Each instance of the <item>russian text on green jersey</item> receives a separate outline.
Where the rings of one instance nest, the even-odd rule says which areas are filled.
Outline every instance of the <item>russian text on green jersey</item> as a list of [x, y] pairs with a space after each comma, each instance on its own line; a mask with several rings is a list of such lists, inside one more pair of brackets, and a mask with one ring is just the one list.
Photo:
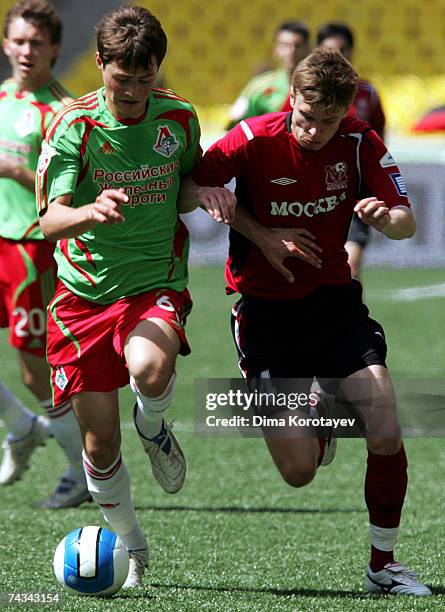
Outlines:
[[177, 197], [180, 185], [180, 176], [189, 174], [198, 156], [200, 131], [195, 111], [189, 103], [168, 90], [153, 90], [149, 97], [147, 115], [138, 122], [120, 122], [106, 107], [103, 88], [77, 100], [57, 116], [48, 131], [47, 139], [42, 150], [37, 177], [38, 193], [38, 207], [42, 212], [57, 197], [68, 194], [72, 196], [71, 206], [77, 207], [94, 202], [103, 189], [123, 188], [129, 197], [128, 204], [120, 207], [126, 223], [113, 225], [99, 224], [78, 237], [59, 241], [55, 253], [59, 277], [70, 290], [81, 297], [104, 304], [160, 287], [182, 291], [187, 285], [188, 233], [177, 212]]

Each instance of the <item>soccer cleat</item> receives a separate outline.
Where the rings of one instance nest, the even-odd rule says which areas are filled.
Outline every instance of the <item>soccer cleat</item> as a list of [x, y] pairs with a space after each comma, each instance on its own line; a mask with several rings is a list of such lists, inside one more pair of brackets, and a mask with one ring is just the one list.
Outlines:
[[6, 438], [2, 446], [4, 452], [0, 468], [0, 485], [10, 484], [21, 478], [23, 472], [29, 468], [29, 461], [32, 454], [38, 446], [43, 446], [47, 438], [51, 436], [48, 419], [40, 416], [35, 416], [32, 421], [31, 430], [27, 435], [17, 440], [13, 440]]
[[429, 588], [417, 580], [417, 574], [402, 564], [394, 562], [386, 564], [383, 569], [377, 572], [373, 572], [369, 566], [366, 577], [366, 590], [371, 593], [401, 595], [428, 596], [432, 594]]
[[[314, 418], [324, 417], [325, 418], [329, 418], [331, 404], [335, 397], [324, 392], [316, 379], [315, 378], [311, 388], [311, 393], [317, 394], [318, 398], [317, 404], [310, 409], [310, 415]], [[336, 453], [337, 445], [337, 438], [332, 437], [332, 427], [320, 427], [318, 430], [322, 439], [324, 437], [326, 442], [322, 459], [320, 463], [321, 466], [326, 466], [333, 462]]]
[[40, 507], [48, 509], [60, 509], [80, 506], [83, 502], [92, 502], [92, 497], [86, 486], [85, 482], [77, 482], [68, 478], [62, 477], [61, 481], [51, 495], [40, 503]]
[[184, 483], [186, 474], [186, 461], [181, 449], [175, 437], [171, 431], [173, 422], [167, 425], [163, 419], [161, 431], [155, 438], [151, 439], [146, 438], [140, 431], [136, 422], [137, 403], [134, 408], [133, 419], [138, 433], [145, 451], [150, 458], [153, 475], [158, 482], [165, 491], [172, 494], [178, 492], [182, 487]]
[[122, 588], [132, 588], [142, 586], [142, 581], [145, 571], [148, 566], [148, 548], [145, 549], [128, 551], [129, 555], [129, 569], [127, 578]]

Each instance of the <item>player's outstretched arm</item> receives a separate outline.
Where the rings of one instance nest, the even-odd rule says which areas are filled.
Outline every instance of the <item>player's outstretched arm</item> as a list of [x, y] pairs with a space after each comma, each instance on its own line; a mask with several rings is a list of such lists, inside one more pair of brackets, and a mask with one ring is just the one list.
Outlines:
[[199, 206], [205, 210], [216, 222], [232, 223], [235, 217], [236, 197], [231, 191], [223, 187], [211, 187], [199, 186], [191, 179], [184, 179], [181, 184], [181, 188], [178, 200], [178, 209], [179, 213], [185, 213], [190, 212]]
[[240, 205], [236, 210], [235, 219], [231, 226], [250, 240], [259, 247], [270, 264], [274, 268], [290, 283], [294, 283], [294, 278], [291, 272], [284, 264], [284, 260], [289, 257], [297, 258], [320, 270], [322, 261], [319, 256], [323, 250], [315, 243], [315, 236], [304, 228], [268, 228], [259, 223]]
[[70, 207], [71, 195], [60, 196], [53, 201], [40, 217], [40, 225], [45, 238], [51, 241], [78, 236], [94, 227], [97, 223], [106, 224], [122, 223], [126, 220], [120, 212], [120, 205], [128, 202], [128, 196], [120, 189], [111, 189], [101, 192], [94, 203], [88, 204], [75, 208]]
[[373, 227], [377, 230], [381, 232], [390, 239], [399, 240], [412, 237], [416, 230], [416, 222], [413, 212], [405, 206], [388, 208], [383, 200], [379, 200], [375, 197], [370, 197], [362, 200], [357, 203], [354, 209], [360, 219], [365, 223]]
[[30, 169], [5, 159], [0, 159], [0, 178], [7, 178], [17, 182], [33, 193], [35, 192], [35, 173]]

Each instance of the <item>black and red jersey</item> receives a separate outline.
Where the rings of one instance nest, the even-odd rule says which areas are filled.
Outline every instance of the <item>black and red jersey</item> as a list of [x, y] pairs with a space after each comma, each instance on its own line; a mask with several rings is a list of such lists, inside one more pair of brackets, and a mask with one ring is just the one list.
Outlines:
[[355, 117], [360, 120], [368, 122], [381, 138], [384, 139], [385, 125], [385, 116], [378, 93], [372, 84], [365, 80], [359, 79], [357, 91], [348, 113], [349, 116]]
[[320, 151], [302, 149], [291, 132], [291, 113], [274, 113], [244, 120], [210, 148], [193, 174], [194, 180], [201, 185], [222, 186], [236, 176], [238, 205], [246, 208], [258, 222], [268, 227], [305, 228], [315, 235], [317, 244], [322, 248], [322, 266], [320, 271], [299, 259], [289, 258], [285, 262], [295, 276], [295, 282], [291, 285], [268, 263], [261, 250], [239, 233], [231, 229], [229, 256], [226, 267], [226, 279], [229, 290], [266, 299], [297, 299], [310, 293], [321, 285], [334, 285], [350, 283], [351, 277], [344, 246], [357, 199], [372, 195], [386, 202], [387, 207], [410, 205], [399, 169], [383, 143], [370, 126], [356, 119], [347, 117], [342, 121], [336, 134]]

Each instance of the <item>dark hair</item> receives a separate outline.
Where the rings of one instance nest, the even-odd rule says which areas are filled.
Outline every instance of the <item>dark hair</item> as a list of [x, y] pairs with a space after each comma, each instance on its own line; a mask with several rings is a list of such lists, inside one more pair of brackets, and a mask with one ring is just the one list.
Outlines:
[[147, 9], [137, 6], [124, 6], [116, 9], [103, 17], [96, 28], [97, 36], [97, 46], [100, 57], [104, 65], [111, 62], [115, 62], [124, 68], [140, 67], [145, 69], [150, 66], [152, 56], [154, 55], [159, 68], [165, 56], [167, 48], [167, 37], [158, 19]]
[[309, 30], [307, 26], [303, 23], [298, 21], [287, 21], [280, 24], [276, 30], [275, 35], [277, 35], [283, 31], [288, 31], [302, 36], [305, 42], [308, 42], [309, 38]]
[[46, 27], [49, 33], [51, 44], [61, 44], [63, 27], [61, 20], [52, 4], [44, 0], [21, 0], [8, 11], [5, 18], [3, 26], [4, 37], [8, 39], [8, 30], [12, 21], [18, 18], [22, 18], [39, 28]]
[[337, 22], [333, 22], [325, 24], [318, 32], [316, 39], [317, 45], [320, 45], [325, 39], [333, 37], [342, 37], [345, 41], [350, 49], [352, 50], [354, 46], [354, 36], [351, 29], [345, 23]]
[[349, 61], [337, 50], [318, 47], [297, 65], [292, 76], [291, 85], [295, 93], [300, 93], [308, 104], [315, 105], [320, 105], [325, 109], [331, 111], [339, 107], [347, 109], [351, 104], [356, 92], [358, 80], [358, 76]]

